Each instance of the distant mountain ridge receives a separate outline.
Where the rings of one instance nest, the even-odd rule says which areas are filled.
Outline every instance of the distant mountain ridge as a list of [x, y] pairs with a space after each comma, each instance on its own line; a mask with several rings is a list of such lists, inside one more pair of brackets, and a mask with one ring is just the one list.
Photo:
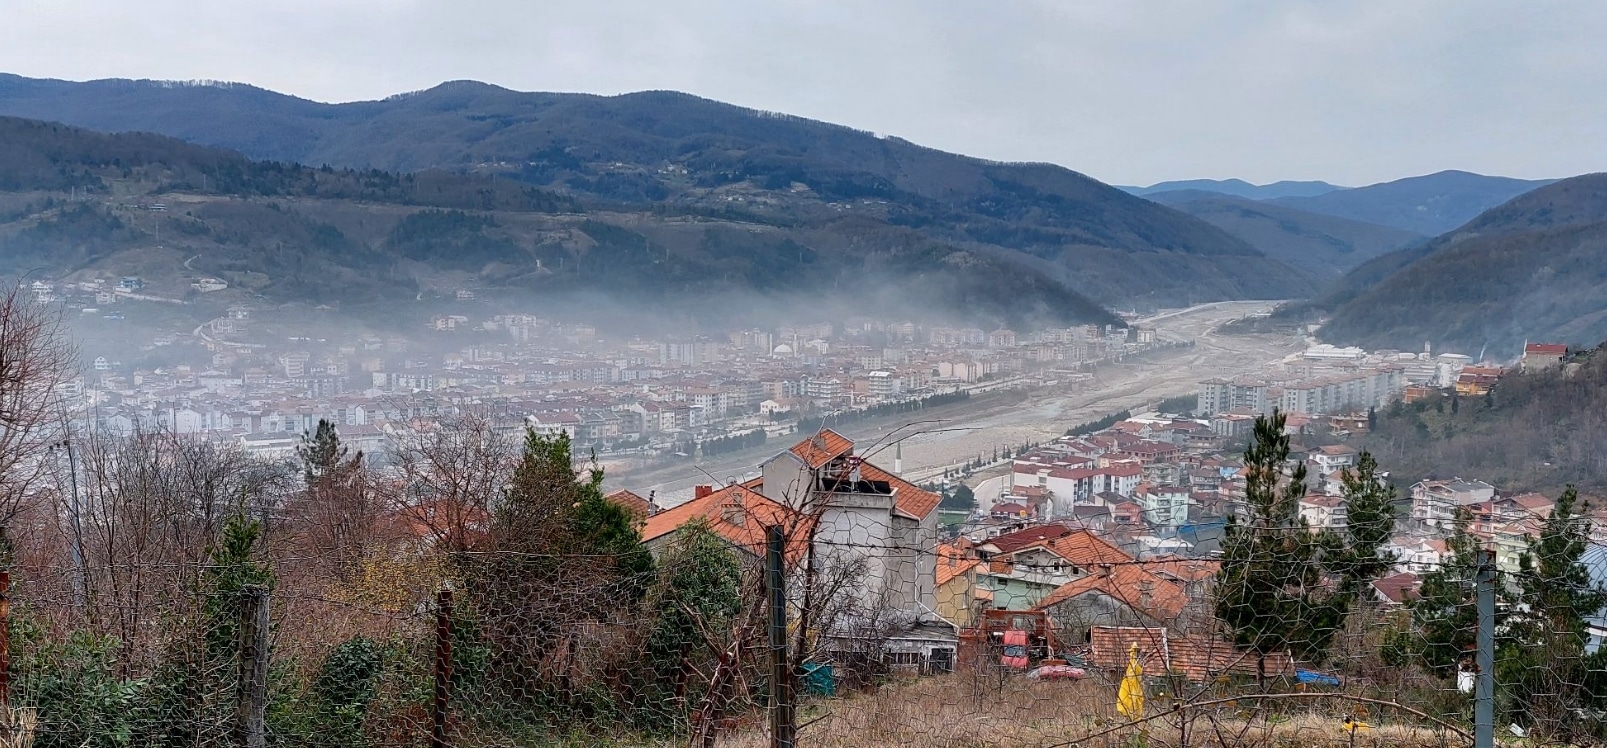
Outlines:
[[1344, 273], [1377, 257], [1425, 240], [1425, 236], [1409, 231], [1301, 210], [1272, 202], [1252, 200], [1197, 190], [1155, 192], [1147, 197], [1199, 218], [1243, 239], [1269, 256], [1321, 279], [1336, 279]]
[[1306, 197], [1284, 197], [1272, 199], [1275, 203], [1307, 211], [1396, 228], [1428, 236], [1435, 236], [1458, 228], [1484, 211], [1499, 205], [1519, 195], [1551, 183], [1556, 180], [1527, 180], [1477, 174], [1452, 170]]
[[[522, 309], [620, 318], [642, 327], [673, 322], [713, 326], [750, 325], [796, 311], [814, 316], [868, 314], [1019, 328], [1082, 322], [1120, 324], [1112, 314], [1039, 269], [1045, 260], [998, 247], [957, 247], [908, 228], [852, 214], [806, 223], [760, 223], [748, 215], [688, 207], [623, 210], [501, 178], [430, 171], [407, 174], [250, 161], [238, 153], [149, 134], [106, 134], [50, 123], [0, 116], [0, 274], [40, 273], [36, 278], [144, 277], [153, 296], [217, 304], [258, 302], [429, 310], [417, 301], [448, 299], [464, 288], [490, 299], [513, 296]], [[200, 277], [223, 279], [229, 289], [198, 298], [190, 284]]]
[[1520, 195], [1430, 242], [1379, 258], [1352, 271], [1322, 305], [1332, 308], [1332, 317], [1319, 333], [1327, 341], [1371, 347], [1416, 350], [1426, 341], [1469, 354], [1487, 348], [1516, 356], [1524, 340], [1592, 345], [1607, 338], [1607, 240], [1607, 174], [1591, 174], [1558, 181]]
[[1120, 188], [1134, 195], [1149, 197], [1161, 193], [1194, 190], [1255, 200], [1262, 200], [1285, 197], [1312, 197], [1347, 188], [1320, 181], [1294, 181], [1286, 180], [1264, 185], [1256, 185], [1241, 179], [1231, 178], [1226, 180], [1204, 179], [1166, 181], [1143, 187], [1124, 186]]
[[[0, 114], [52, 120], [108, 132], [149, 131], [238, 150], [253, 158], [404, 172], [439, 169], [514, 180], [620, 211], [708, 212], [794, 230], [851, 220], [909, 231], [979, 257], [1002, 259], [1107, 304], [1165, 306], [1222, 299], [1302, 297], [1315, 291], [1312, 279], [1209, 224], [1116, 190], [1070, 170], [1046, 164], [1001, 164], [951, 154], [841, 126], [737, 107], [674, 92], [646, 92], [614, 96], [517, 92], [465, 80], [379, 101], [332, 105], [313, 102], [248, 86], [192, 86], [120, 80], [71, 83], [0, 75]], [[1005, 281], [998, 294], [1012, 293]]]

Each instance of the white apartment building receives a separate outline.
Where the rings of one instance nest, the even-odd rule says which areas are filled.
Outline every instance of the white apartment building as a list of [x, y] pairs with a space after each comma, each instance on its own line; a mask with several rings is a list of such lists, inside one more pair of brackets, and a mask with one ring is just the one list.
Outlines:
[[1238, 409], [1246, 409], [1257, 414], [1265, 414], [1270, 412], [1276, 404], [1269, 391], [1269, 387], [1265, 382], [1251, 381], [1232, 381], [1221, 379], [1212, 379], [1201, 382], [1196, 412], [1205, 415], [1212, 415]]

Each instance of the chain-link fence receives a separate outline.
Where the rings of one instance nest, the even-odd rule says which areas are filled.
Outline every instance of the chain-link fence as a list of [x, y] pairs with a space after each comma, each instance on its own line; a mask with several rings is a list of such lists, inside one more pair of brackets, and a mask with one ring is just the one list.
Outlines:
[[85, 446], [71, 492], [45, 493], [6, 524], [0, 741], [9, 746], [526, 746], [530, 745], [861, 746], [1462, 746], [1489, 735], [1506, 744], [1595, 744], [1603, 738], [1607, 659], [1600, 638], [1605, 597], [1583, 499], [1567, 491], [1540, 517], [1522, 547], [1492, 554], [1475, 516], [1459, 516], [1429, 560], [1391, 558], [1376, 547], [1403, 523], [1380, 507], [1393, 498], [1365, 473], [1349, 489], [1350, 525], [1335, 531], [1288, 519], [1295, 482], [1276, 449], [1245, 462], [1272, 466], [1252, 478], [1213, 555], [1160, 552], [1135, 524], [1027, 523], [947, 536], [936, 528], [937, 497], [820, 436], [766, 463], [762, 479], [701, 490], [686, 504], [660, 510], [628, 494], [603, 495], [598, 474], [576, 476], [565, 440], [529, 435], [522, 450], [473, 425], [441, 430], [391, 469], [369, 473], [357, 457], [309, 437], [300, 470], [253, 461], [231, 449], [165, 435]]

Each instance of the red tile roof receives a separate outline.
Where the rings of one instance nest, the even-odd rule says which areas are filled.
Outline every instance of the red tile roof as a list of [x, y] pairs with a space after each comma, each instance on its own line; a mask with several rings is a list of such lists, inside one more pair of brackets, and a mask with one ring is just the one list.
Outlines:
[[623, 489], [607, 495], [605, 499], [621, 506], [640, 522], [654, 513], [655, 506], [646, 499], [628, 490]]
[[984, 541], [983, 545], [989, 545], [998, 549], [997, 553], [1007, 555], [1022, 549], [1073, 533], [1072, 527], [1057, 523], [1032, 526], [998, 536]]
[[1089, 575], [1064, 584], [1045, 597], [1035, 606], [1034, 610], [1044, 610], [1090, 592], [1098, 592], [1121, 602], [1158, 623], [1170, 623], [1179, 617], [1188, 603], [1188, 596], [1178, 584], [1151, 573], [1136, 565], [1128, 564], [1100, 569]]
[[[1180, 635], [1161, 628], [1117, 627], [1096, 626], [1091, 628], [1089, 658], [1091, 664], [1106, 671], [1120, 672], [1127, 667], [1130, 645], [1137, 643], [1140, 663], [1145, 669], [1146, 675], [1176, 672], [1195, 682], [1203, 682], [1224, 674], [1254, 675], [1257, 670], [1257, 658], [1254, 653], [1238, 649], [1229, 642], [1200, 635]], [[1294, 669], [1292, 660], [1285, 653], [1272, 653], [1265, 658], [1267, 675], [1290, 675]]]
[[1401, 604], [1418, 595], [1419, 580], [1416, 575], [1409, 573], [1401, 573], [1381, 578], [1373, 582], [1374, 589], [1392, 603]]
[[648, 517], [642, 529], [642, 541], [651, 541], [675, 532], [684, 524], [696, 518], [704, 518], [712, 531], [733, 544], [756, 555], [762, 555], [766, 544], [766, 528], [773, 525], [799, 529], [788, 549], [788, 558], [796, 558], [802, 555], [808, 518], [794, 510], [741, 485], [732, 485]]
[[854, 442], [830, 429], [822, 429], [791, 447], [790, 451], [797, 456], [811, 469], [819, 468], [832, 460], [853, 450]]
[[1068, 534], [1043, 543], [1043, 547], [1079, 567], [1090, 568], [1103, 564], [1120, 564], [1133, 561], [1132, 557], [1115, 546], [1086, 529], [1080, 529]]
[[895, 505], [898, 510], [917, 520], [926, 518], [940, 503], [942, 498], [939, 494], [925, 490], [866, 461], [861, 467], [861, 474], [866, 480], [887, 481], [895, 489]]
[[1548, 355], [1565, 355], [1567, 352], [1567, 346], [1563, 344], [1528, 343], [1525, 347], [1525, 355], [1535, 354]]
[[960, 538], [952, 542], [940, 544], [936, 548], [937, 556], [936, 585], [940, 587], [950, 581], [973, 570], [982, 563], [975, 555], [968, 540]]

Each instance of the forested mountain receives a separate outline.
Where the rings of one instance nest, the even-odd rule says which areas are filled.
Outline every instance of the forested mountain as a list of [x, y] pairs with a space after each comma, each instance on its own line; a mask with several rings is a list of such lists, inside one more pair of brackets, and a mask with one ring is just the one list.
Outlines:
[[437, 169], [508, 179], [620, 211], [711, 212], [765, 226], [815, 230], [838, 223], [873, 230], [870, 235], [833, 234], [863, 250], [880, 242], [877, 233], [942, 244], [973, 258], [1003, 259], [1032, 271], [994, 273], [998, 295], [1011, 296], [1014, 284], [1062, 283], [1104, 303], [1145, 306], [1235, 298], [1303, 297], [1315, 289], [1311, 279], [1208, 224], [1053, 165], [996, 163], [949, 154], [851, 128], [740, 108], [670, 91], [609, 96], [515, 92], [481, 83], [457, 82], [380, 101], [333, 105], [302, 100], [247, 86], [187, 85], [119, 80], [74, 83], [0, 76], [0, 113], [61, 121], [99, 130], [157, 132], [199, 143], [238, 149], [250, 157], [400, 172]]
[[1563, 180], [1522, 195], [1425, 244], [1380, 258], [1353, 271], [1330, 298], [1334, 313], [1320, 335], [1331, 342], [1416, 350], [1426, 341], [1473, 354], [1487, 346], [1507, 357], [1516, 356], [1525, 340], [1580, 344], [1607, 339], [1607, 231], [1607, 174], [1594, 174]]
[[1180, 190], [1149, 194], [1147, 198], [1194, 216], [1246, 241], [1269, 256], [1320, 279], [1333, 279], [1371, 259], [1427, 238], [1409, 231], [1310, 212], [1272, 203], [1195, 190]]
[[1592, 493], [1607, 490], [1607, 453], [1599, 448], [1607, 439], [1607, 348], [1599, 346], [1579, 353], [1566, 366], [1527, 373], [1514, 370], [1500, 378], [1488, 397], [1457, 397], [1448, 394], [1408, 404], [1397, 401], [1376, 414], [1376, 428], [1359, 443], [1370, 450], [1397, 475], [1478, 478], [1502, 487], [1503, 491], [1537, 490], [1551, 493], [1570, 483]]
[[1222, 180], [1205, 179], [1166, 181], [1143, 187], [1128, 186], [1120, 188], [1134, 195], [1150, 197], [1164, 193], [1184, 191], [1196, 191], [1230, 196], [1254, 200], [1262, 200], [1284, 197], [1310, 197], [1324, 194], [1345, 188], [1320, 181], [1281, 181], [1264, 185], [1256, 185], [1237, 178]]
[[1521, 194], [1549, 183], [1553, 180], [1526, 180], [1481, 175], [1462, 171], [1445, 171], [1368, 186], [1329, 192], [1318, 196], [1275, 198], [1273, 202], [1307, 211], [1392, 227], [1428, 236], [1438, 235], [1454, 229], [1483, 212]]
[[286, 302], [360, 305], [421, 299], [466, 288], [484, 293], [519, 292], [520, 303], [553, 306], [586, 304], [599, 314], [622, 309], [651, 319], [723, 324], [750, 321], [758, 309], [785, 314], [797, 305], [839, 305], [835, 311], [907, 314], [983, 324], [1032, 324], [1116, 321], [1102, 308], [1034, 267], [1043, 260], [1002, 248], [944, 243], [913, 229], [853, 214], [806, 222], [763, 221], [690, 207], [625, 210], [616, 205], [598, 205], [507, 179], [432, 171], [406, 174], [251, 161], [236, 153], [147, 134], [108, 135], [50, 123], [0, 117], [0, 273], [35, 271], [74, 278], [143, 275], [160, 296], [194, 295], [188, 286], [195, 277], [219, 277], [232, 285], [228, 292]]

